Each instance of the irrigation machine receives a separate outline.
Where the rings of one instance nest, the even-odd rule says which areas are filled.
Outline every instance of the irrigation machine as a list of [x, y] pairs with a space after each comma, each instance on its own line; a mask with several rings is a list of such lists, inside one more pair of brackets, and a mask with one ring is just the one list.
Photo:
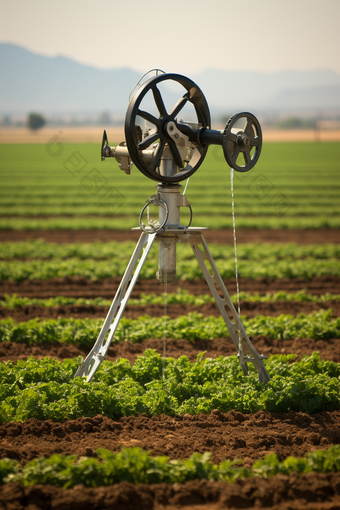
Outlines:
[[[189, 243], [191, 247], [234, 343], [243, 373], [248, 376], [248, 363], [254, 363], [261, 382], [268, 382], [270, 378], [263, 362], [266, 357], [258, 354], [248, 338], [240, 318], [232, 302], [203, 236], [205, 227], [191, 227], [192, 211], [186, 195], [181, 192], [181, 181], [188, 179], [202, 164], [210, 145], [222, 146], [225, 159], [229, 167], [239, 172], [246, 172], [252, 169], [260, 156], [262, 141], [261, 127], [256, 117], [248, 112], [239, 113], [231, 117], [221, 131], [211, 129], [210, 111], [204, 95], [198, 86], [190, 79], [181, 75], [165, 73], [154, 69], [155, 74], [144, 82], [140, 81], [132, 92], [125, 119], [125, 141], [116, 147], [110, 145], [104, 130], [101, 148], [101, 160], [111, 157], [117, 160], [120, 168], [129, 175], [133, 164], [148, 178], [157, 182], [157, 193], [149, 197], [141, 211], [139, 221], [141, 234], [95, 344], [74, 375], [85, 377], [89, 383], [104, 359], [141, 270], [154, 242], [159, 242], [159, 264], [156, 276], [159, 282], [165, 285], [176, 282], [176, 246], [179, 241]], [[182, 225], [180, 219], [180, 207], [188, 207], [190, 211], [190, 225]], [[150, 219], [149, 207], [157, 208], [157, 220]], [[175, 105], [169, 112], [165, 105], [169, 103]], [[187, 121], [178, 118], [185, 114], [191, 119]], [[169, 101], [163, 100], [166, 95]]]

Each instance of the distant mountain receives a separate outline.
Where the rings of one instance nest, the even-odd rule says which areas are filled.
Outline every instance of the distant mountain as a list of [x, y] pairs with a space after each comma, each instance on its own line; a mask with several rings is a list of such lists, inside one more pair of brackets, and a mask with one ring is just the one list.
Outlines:
[[128, 100], [129, 93], [140, 77], [139, 74], [129, 69], [100, 70], [92, 67], [83, 65], [64, 57], [59, 56], [52, 58], [34, 54], [20, 47], [10, 44], [0, 44], [0, 112], [5, 113], [25, 112], [34, 110], [46, 113], [91, 113], [116, 110], [120, 113], [125, 111]]
[[211, 69], [198, 74], [194, 78], [204, 92], [207, 99], [212, 108], [223, 107], [231, 113], [238, 110], [264, 111], [271, 110], [275, 111], [296, 109], [301, 110], [310, 110], [340, 108], [340, 75], [331, 70], [303, 71], [294, 70], [271, 73], [215, 70]]
[[[26, 113], [30, 110], [52, 115], [71, 114], [99, 114], [104, 111], [120, 115], [125, 113], [128, 103], [129, 94], [141, 76], [130, 68], [103, 70], [80, 64], [72, 60], [61, 56], [52, 58], [34, 54], [20, 47], [10, 44], [0, 44], [0, 114]], [[340, 109], [340, 75], [331, 70], [301, 71], [287, 71], [272, 73], [231, 71], [208, 69], [203, 72], [190, 76], [204, 92], [212, 112], [233, 113], [243, 110], [249, 110], [254, 112], [277, 111], [327, 110]], [[169, 90], [169, 96], [174, 95]]]
[[281, 109], [311, 109], [313, 104], [314, 109], [329, 110], [335, 109], [340, 110], [340, 84], [332, 86], [316, 87], [305, 88], [300, 90], [284, 90], [280, 93], [279, 93], [275, 99], [275, 104], [279, 104]]

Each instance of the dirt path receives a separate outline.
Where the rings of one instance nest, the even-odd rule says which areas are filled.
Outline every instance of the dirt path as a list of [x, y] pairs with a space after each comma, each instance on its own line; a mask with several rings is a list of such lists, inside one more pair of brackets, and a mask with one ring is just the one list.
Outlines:
[[[88, 243], [97, 240], [104, 242], [115, 241], [137, 241], [140, 234], [138, 231], [124, 230], [45, 230], [15, 231], [7, 230], [0, 230], [0, 242], [12, 242], [43, 238], [46, 242], [63, 243]], [[244, 243], [261, 242], [272, 243], [285, 243], [287, 242], [301, 244], [332, 243], [340, 243], [340, 230], [332, 229], [275, 230], [271, 229], [265, 229], [261, 230], [253, 229], [237, 229], [237, 243]], [[205, 239], [209, 243], [233, 244], [233, 232], [229, 229], [224, 229], [220, 230], [206, 230], [204, 234]]]

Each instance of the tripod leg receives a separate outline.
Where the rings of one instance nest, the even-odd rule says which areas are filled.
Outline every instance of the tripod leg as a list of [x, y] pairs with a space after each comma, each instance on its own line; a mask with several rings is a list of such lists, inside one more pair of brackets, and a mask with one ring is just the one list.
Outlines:
[[98, 337], [93, 347], [77, 371], [75, 376], [86, 377], [87, 383], [91, 380], [105, 356], [122, 316], [126, 305], [146, 259], [154, 241], [156, 234], [149, 234], [143, 232], [140, 237], [126, 270]]
[[[248, 375], [247, 362], [253, 362], [256, 368], [261, 382], [267, 382], [271, 379], [262, 361], [266, 356], [259, 355], [251, 343], [245, 331], [240, 318], [232, 302], [207, 245], [202, 234], [198, 236], [192, 236], [190, 240], [190, 244], [201, 268], [205, 278], [228, 329], [237, 350], [240, 364], [245, 374]], [[211, 268], [209, 271], [205, 261], [209, 262]], [[232, 315], [232, 319], [229, 318], [228, 312]]]

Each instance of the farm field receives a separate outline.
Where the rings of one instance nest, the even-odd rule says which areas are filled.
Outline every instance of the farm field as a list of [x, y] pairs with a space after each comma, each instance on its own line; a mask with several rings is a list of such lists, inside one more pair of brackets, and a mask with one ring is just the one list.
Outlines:
[[[2, 162], [0, 200], [0, 228], [7, 231], [24, 230], [92, 230], [94, 237], [97, 230], [127, 230], [138, 225], [139, 214], [147, 198], [155, 192], [155, 184], [133, 167], [130, 177], [121, 171], [115, 161], [100, 162], [98, 145], [94, 144], [64, 144], [59, 140], [51, 145], [0, 145], [0, 153]], [[338, 171], [339, 142], [323, 143], [271, 143], [264, 146], [259, 162], [252, 171], [242, 174], [236, 174], [234, 180], [237, 221], [237, 228], [266, 229], [312, 229], [321, 228], [338, 229], [340, 224], [340, 207], [338, 201], [340, 182]], [[193, 211], [193, 225], [218, 229], [232, 228], [230, 196], [230, 173], [220, 148], [213, 146], [209, 150], [203, 164], [190, 180], [186, 192]], [[189, 222], [189, 211], [182, 207], [182, 222]]]
[[[267, 357], [266, 366], [272, 380], [266, 385], [259, 383], [257, 373], [251, 366], [249, 378], [243, 375], [235, 355], [235, 348], [188, 245], [178, 245], [177, 284], [168, 287], [166, 298], [156, 278], [158, 248], [153, 246], [105, 359], [92, 383], [73, 378], [75, 371], [93, 345], [139, 235], [129, 229], [138, 225], [138, 216], [148, 196], [154, 193], [155, 186], [134, 168], [129, 178], [110, 160], [100, 164], [97, 144], [62, 144], [62, 153], [45, 145], [0, 145], [1, 164], [0, 219], [0, 508], [97, 508], [214, 509], [226, 508], [331, 509], [340, 506], [340, 274], [339, 143], [272, 143], [264, 145], [259, 164], [248, 174], [234, 176], [234, 186], [241, 317], [248, 335], [256, 350]], [[193, 209], [193, 225], [209, 227], [204, 235], [233, 302], [237, 307], [229, 172], [218, 150], [212, 150], [188, 185], [187, 194]], [[183, 223], [190, 216], [183, 208]], [[166, 334], [166, 358], [162, 358]], [[225, 463], [240, 459], [244, 464]]]

